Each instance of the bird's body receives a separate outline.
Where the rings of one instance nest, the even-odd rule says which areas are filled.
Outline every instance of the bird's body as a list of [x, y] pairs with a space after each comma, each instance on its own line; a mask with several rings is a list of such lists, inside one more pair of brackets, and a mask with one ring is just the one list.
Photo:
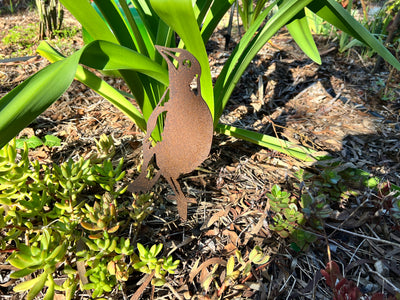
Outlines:
[[[144, 177], [146, 173], [144, 168], [141, 174], [128, 188], [131, 192], [148, 191], [162, 174], [171, 186], [175, 193], [175, 198], [178, 205], [178, 211], [182, 219], [187, 220], [187, 199], [183, 194], [177, 180], [181, 174], [191, 172], [207, 158], [211, 147], [213, 132], [213, 119], [207, 104], [201, 96], [200, 82], [201, 70], [198, 62], [187, 50], [177, 49], [172, 49], [156, 46], [158, 50], [168, 62], [170, 83], [169, 92], [169, 100], [163, 103], [164, 95], [148, 120], [148, 128], [144, 143], [144, 165], [145, 169], [154, 155], [159, 171], [153, 180], [148, 180]], [[150, 136], [157, 123], [158, 116], [166, 111], [161, 141], [151, 147]], [[189, 86], [196, 77], [198, 93]], [[165, 55], [173, 56], [178, 63], [177, 68]], [[171, 55], [171, 51], [179, 52], [179, 56]]]
[[[162, 141], [155, 146], [157, 165], [163, 171], [163, 175], [168, 175], [175, 178], [184, 173], [191, 172], [206, 159], [209, 153], [213, 135], [213, 127], [212, 118], [207, 105], [203, 100], [199, 101], [197, 97], [185, 97], [184, 101], [196, 102], [191, 104], [187, 103], [180, 105], [179, 110], [169, 111], [167, 107], [167, 114], [162, 135]], [[205, 111], [208, 110], [208, 114], [204, 113], [199, 113], [199, 111]], [[166, 104], [168, 108], [168, 101]]]

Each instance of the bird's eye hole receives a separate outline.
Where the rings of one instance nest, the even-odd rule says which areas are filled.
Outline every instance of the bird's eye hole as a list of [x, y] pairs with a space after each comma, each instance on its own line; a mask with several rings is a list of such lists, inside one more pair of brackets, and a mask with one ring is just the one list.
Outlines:
[[187, 67], [188, 68], [192, 67], [191, 66], [191, 61], [189, 59], [185, 59], [183, 62], [183, 65]]

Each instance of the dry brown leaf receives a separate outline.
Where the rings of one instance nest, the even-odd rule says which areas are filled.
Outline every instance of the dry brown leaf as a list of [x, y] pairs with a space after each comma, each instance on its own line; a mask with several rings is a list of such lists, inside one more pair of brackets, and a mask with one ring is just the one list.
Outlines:
[[221, 218], [221, 217], [226, 216], [229, 212], [231, 206], [229, 205], [224, 209], [226, 210], [222, 210], [218, 211], [211, 217], [207, 223], [207, 228], [208, 228]]
[[199, 280], [202, 284], [204, 281], [209, 276], [210, 272], [205, 268], [203, 268], [200, 273], [200, 277]]
[[226, 230], [223, 230], [222, 234], [228, 236], [229, 236], [230, 239], [232, 243], [238, 245], [239, 239], [238, 234], [237, 236], [236, 232], [230, 230], [224, 229]]
[[53, 300], [65, 300], [66, 298], [64, 294], [54, 294]]
[[218, 234], [218, 229], [212, 229], [207, 231], [206, 231], [204, 235], [207, 236], [214, 236]]
[[154, 271], [150, 274], [145, 275], [147, 276], [145, 280], [132, 296], [130, 299], [131, 300], [139, 300], [145, 289], [150, 283], [153, 277], [154, 277], [155, 271]]
[[197, 274], [203, 270], [201, 269], [203, 269], [211, 265], [219, 264], [224, 266], [226, 265], [226, 261], [220, 258], [210, 258], [204, 262], [197, 268], [193, 268], [190, 273], [189, 276], [189, 283], [192, 283]]
[[231, 242], [229, 243], [224, 247], [224, 252], [225, 250], [227, 254], [228, 252], [228, 254], [233, 252], [237, 250], [237, 247]]

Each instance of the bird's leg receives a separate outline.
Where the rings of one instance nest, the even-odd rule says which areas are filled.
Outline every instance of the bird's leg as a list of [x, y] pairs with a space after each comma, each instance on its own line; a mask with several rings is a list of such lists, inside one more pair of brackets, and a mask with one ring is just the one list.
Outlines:
[[192, 198], [186, 198], [181, 190], [179, 182], [175, 179], [171, 177], [166, 177], [167, 180], [173, 190], [175, 194], [175, 196], [171, 196], [170, 198], [174, 200], [176, 200], [177, 204], [178, 212], [181, 218], [185, 221], [187, 220], [187, 210], [188, 204], [187, 206], [187, 202], [196, 203], [196, 200]]

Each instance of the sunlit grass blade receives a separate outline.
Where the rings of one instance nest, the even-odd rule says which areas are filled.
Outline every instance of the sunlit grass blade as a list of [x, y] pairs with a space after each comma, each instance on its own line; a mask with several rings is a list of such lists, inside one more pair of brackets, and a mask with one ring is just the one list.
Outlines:
[[76, 0], [59, 0], [67, 10], [71, 12], [71, 13], [88, 33], [92, 39], [96, 40], [97, 39], [105, 40], [111, 42], [117, 43], [118, 42], [116, 38], [110, 30], [108, 26], [91, 5], [89, 1], [80, 1], [78, 6]]
[[18, 134], [21, 130], [27, 126], [39, 115], [44, 111], [65, 92], [72, 82], [75, 75], [80, 56], [80, 50], [73, 55], [60, 62], [50, 65], [29, 78], [6, 95], [0, 101], [0, 149], [10, 140]]
[[315, 43], [311, 32], [308, 23], [305, 13], [303, 17], [294, 19], [293, 21], [286, 25], [286, 27], [298, 46], [302, 49], [304, 53], [316, 63], [321, 64], [321, 58], [317, 47]]
[[238, 128], [230, 125], [218, 124], [216, 128], [216, 132], [241, 139], [285, 154], [303, 161], [309, 162], [313, 162], [322, 158], [320, 157], [318, 158], [313, 155], [317, 152], [311, 149], [302, 146], [296, 145], [278, 138], [266, 135], [256, 132]]

